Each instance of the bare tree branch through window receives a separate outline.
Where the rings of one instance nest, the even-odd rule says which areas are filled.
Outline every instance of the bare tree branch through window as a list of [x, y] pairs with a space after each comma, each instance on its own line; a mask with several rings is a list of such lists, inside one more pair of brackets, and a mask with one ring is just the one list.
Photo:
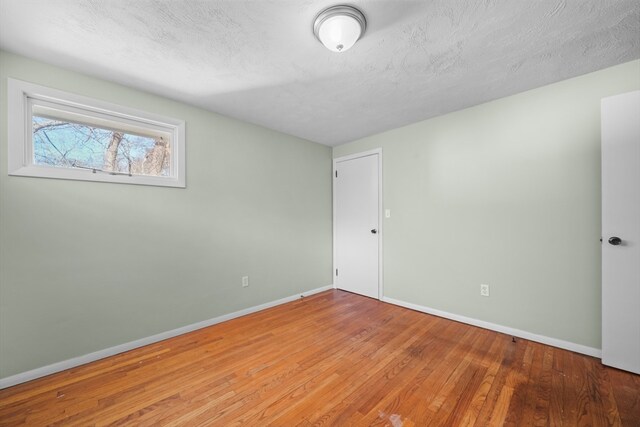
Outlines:
[[169, 141], [159, 137], [137, 135], [82, 124], [51, 119], [34, 115], [32, 119], [34, 164], [58, 167], [77, 167], [131, 175], [170, 176], [170, 157], [171, 153]]

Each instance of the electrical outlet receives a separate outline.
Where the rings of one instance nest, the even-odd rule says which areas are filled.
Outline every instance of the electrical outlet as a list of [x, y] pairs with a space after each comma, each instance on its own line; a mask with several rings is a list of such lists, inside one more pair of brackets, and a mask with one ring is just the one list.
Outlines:
[[242, 287], [248, 287], [249, 285], [249, 276], [243, 276], [242, 279]]
[[487, 284], [481, 284], [480, 287], [480, 295], [485, 297], [489, 297], [490, 293], [489, 285]]

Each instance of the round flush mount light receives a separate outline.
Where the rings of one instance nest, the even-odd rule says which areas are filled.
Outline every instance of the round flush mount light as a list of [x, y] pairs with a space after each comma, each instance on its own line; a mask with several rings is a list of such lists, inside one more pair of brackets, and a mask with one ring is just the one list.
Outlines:
[[366, 27], [366, 20], [363, 14], [357, 9], [353, 7], [345, 5], [337, 5], [329, 8], [323, 11], [316, 17], [313, 28], [316, 38], [326, 47], [330, 50], [336, 52], [343, 52], [351, 48], [360, 37], [364, 34]]

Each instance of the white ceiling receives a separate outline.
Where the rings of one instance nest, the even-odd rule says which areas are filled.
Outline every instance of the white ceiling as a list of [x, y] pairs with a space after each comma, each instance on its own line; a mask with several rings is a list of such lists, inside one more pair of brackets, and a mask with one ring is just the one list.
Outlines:
[[362, 10], [369, 22], [365, 36], [349, 51], [341, 54], [328, 51], [313, 37], [312, 24], [317, 13], [341, 0], [190, 0], [0, 0], [0, 47], [67, 68], [159, 94], [320, 143], [334, 145], [606, 67], [640, 58], [640, 0], [430, 0], [426, 1], [362, 0], [349, 2]]

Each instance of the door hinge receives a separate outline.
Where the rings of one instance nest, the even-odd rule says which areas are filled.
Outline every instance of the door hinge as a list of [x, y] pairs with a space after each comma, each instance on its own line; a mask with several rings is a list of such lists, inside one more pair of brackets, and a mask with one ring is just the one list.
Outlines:
[[335, 271], [336, 276], [338, 276], [338, 269], [336, 269], [336, 273]]
[[338, 176], [338, 172], [336, 169], [335, 174], [336, 179]]

